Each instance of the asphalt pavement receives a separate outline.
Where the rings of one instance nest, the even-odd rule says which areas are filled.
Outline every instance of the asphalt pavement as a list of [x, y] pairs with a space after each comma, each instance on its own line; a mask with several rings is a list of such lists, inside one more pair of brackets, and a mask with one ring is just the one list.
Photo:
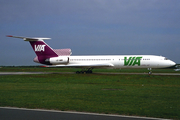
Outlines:
[[50, 110], [32, 109], [20, 108], [4, 107], [0, 107], [0, 120], [161, 120], [158, 118], [153, 118], [143, 117], [129, 116], [113, 115], [103, 114], [89, 113], [81, 112], [63, 111]]

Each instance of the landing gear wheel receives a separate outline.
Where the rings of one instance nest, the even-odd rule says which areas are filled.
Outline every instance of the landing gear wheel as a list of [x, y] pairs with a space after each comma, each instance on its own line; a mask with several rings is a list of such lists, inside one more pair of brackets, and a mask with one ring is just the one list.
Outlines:
[[149, 72], [148, 71], [148, 75], [152, 75], [152, 70], [151, 72], [152, 68], [148, 68]]
[[88, 71], [85, 72], [87, 73], [92, 73], [92, 70], [88, 70]]

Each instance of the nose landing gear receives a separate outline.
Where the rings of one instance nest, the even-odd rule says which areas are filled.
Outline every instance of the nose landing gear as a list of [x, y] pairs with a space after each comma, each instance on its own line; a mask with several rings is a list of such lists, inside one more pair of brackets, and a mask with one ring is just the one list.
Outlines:
[[149, 72], [148, 71], [148, 75], [152, 75], [152, 68], [148, 68]]

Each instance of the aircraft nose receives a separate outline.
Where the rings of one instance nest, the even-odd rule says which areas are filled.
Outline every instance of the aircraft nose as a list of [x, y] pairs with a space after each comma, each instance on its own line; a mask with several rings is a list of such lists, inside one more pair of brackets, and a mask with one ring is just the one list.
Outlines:
[[176, 64], [175, 62], [171, 61], [170, 65], [173, 66], [177, 65]]

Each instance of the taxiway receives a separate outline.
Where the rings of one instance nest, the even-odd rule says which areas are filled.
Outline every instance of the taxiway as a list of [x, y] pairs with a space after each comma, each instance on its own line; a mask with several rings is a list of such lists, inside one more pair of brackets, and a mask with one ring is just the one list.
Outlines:
[[[33, 74], [77, 74], [74, 72], [0, 72], [0, 75], [18, 75]], [[132, 74], [141, 75], [148, 75], [148, 73], [115, 73], [101, 72], [96, 72], [91, 74], [113, 74], [111, 75], [116, 74], [123, 74], [134, 75]], [[152, 75], [180, 75], [180, 73], [152, 73]]]
[[[161, 118], [151, 118], [147, 117], [129, 116], [118, 115], [106, 114], [102, 114], [92, 113], [82, 112], [64, 111], [51, 110], [33, 109], [20, 108], [8, 107], [0, 107], [0, 119], [3, 120], [158, 120]], [[160, 120], [164, 120], [166, 119], [162, 119]]]

